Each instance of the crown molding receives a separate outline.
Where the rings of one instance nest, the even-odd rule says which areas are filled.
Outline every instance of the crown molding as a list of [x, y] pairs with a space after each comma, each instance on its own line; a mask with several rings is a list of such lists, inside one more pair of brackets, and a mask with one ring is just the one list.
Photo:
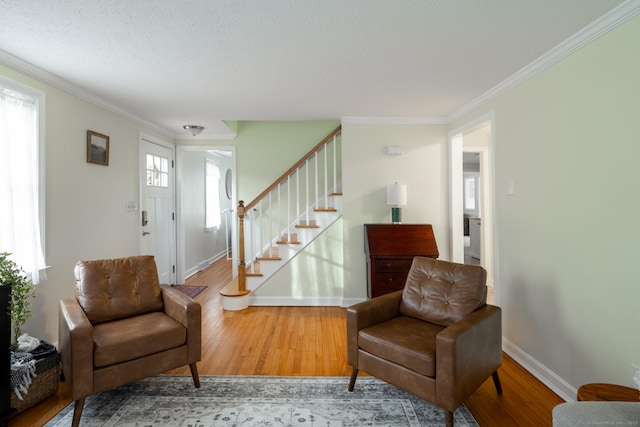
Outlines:
[[[444, 125], [452, 123], [502, 95], [563, 59], [579, 49], [640, 13], [640, 0], [627, 0], [616, 8], [588, 25], [578, 32], [482, 95], [466, 104], [448, 116], [403, 117], [367, 116], [346, 116], [341, 118], [342, 124], [363, 124]], [[176, 139], [177, 135], [165, 128], [159, 126], [132, 114], [120, 107], [115, 105], [80, 88], [72, 83], [4, 51], [0, 49], [0, 64], [8, 67], [51, 86], [98, 106], [168, 137]], [[232, 131], [209, 139], [234, 139], [237, 134]]]
[[80, 88], [72, 83], [15, 56], [5, 51], [0, 50], [0, 64], [5, 66], [60, 90], [118, 115], [139, 124], [167, 137], [173, 137], [173, 133], [164, 128], [140, 118], [117, 106], [99, 97]]
[[444, 116], [440, 117], [436, 116], [414, 117], [397, 117], [375, 116], [346, 116], [341, 118], [341, 124], [385, 124], [416, 125], [441, 125], [448, 124], [449, 122], [448, 118]]
[[578, 32], [508, 78], [479, 97], [468, 103], [447, 117], [448, 124], [472, 112], [481, 106], [488, 103], [570, 55], [579, 49], [640, 13], [640, 0], [628, 0], [585, 27]]

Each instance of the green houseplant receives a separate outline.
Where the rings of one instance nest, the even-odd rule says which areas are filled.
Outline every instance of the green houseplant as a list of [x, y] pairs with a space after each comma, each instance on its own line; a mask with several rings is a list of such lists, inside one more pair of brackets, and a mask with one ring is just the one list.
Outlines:
[[13, 342], [17, 343], [18, 338], [21, 334], [21, 329], [24, 324], [32, 315], [31, 308], [31, 299], [35, 297], [35, 289], [33, 284], [21, 267], [9, 258], [10, 253], [4, 252], [0, 254], [0, 286], [8, 286], [10, 289], [10, 300], [7, 308], [13, 330]]

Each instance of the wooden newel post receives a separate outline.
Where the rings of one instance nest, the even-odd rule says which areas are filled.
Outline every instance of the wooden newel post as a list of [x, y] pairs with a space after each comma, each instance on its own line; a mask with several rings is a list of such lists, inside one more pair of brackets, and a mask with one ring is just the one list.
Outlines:
[[238, 203], [238, 208], [237, 208], [239, 223], [238, 231], [239, 243], [238, 281], [238, 291], [242, 292], [246, 291], [246, 278], [245, 255], [244, 232], [244, 222], [245, 210], [244, 201], [240, 200]]

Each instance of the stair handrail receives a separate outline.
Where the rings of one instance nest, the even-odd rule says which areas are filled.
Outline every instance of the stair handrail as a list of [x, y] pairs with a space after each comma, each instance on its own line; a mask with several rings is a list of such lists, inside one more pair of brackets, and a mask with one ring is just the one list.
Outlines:
[[326, 144], [341, 132], [341, 125], [340, 125], [330, 133], [321, 141], [277, 179], [253, 200], [244, 206], [247, 211], [255, 206], [270, 192], [283, 182], [307, 160], [310, 158]]

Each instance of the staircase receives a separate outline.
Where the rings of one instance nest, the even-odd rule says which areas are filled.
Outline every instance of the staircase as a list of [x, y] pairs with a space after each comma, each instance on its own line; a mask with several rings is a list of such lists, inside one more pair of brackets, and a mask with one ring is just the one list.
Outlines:
[[249, 306], [251, 299], [251, 293], [267, 283], [269, 279], [281, 269], [340, 217], [342, 209], [341, 196], [341, 156], [340, 143], [341, 126], [340, 125], [253, 200], [245, 205], [243, 200], [238, 203], [237, 215], [238, 225], [238, 276], [220, 292], [223, 297], [223, 307], [227, 310], [242, 310]]

